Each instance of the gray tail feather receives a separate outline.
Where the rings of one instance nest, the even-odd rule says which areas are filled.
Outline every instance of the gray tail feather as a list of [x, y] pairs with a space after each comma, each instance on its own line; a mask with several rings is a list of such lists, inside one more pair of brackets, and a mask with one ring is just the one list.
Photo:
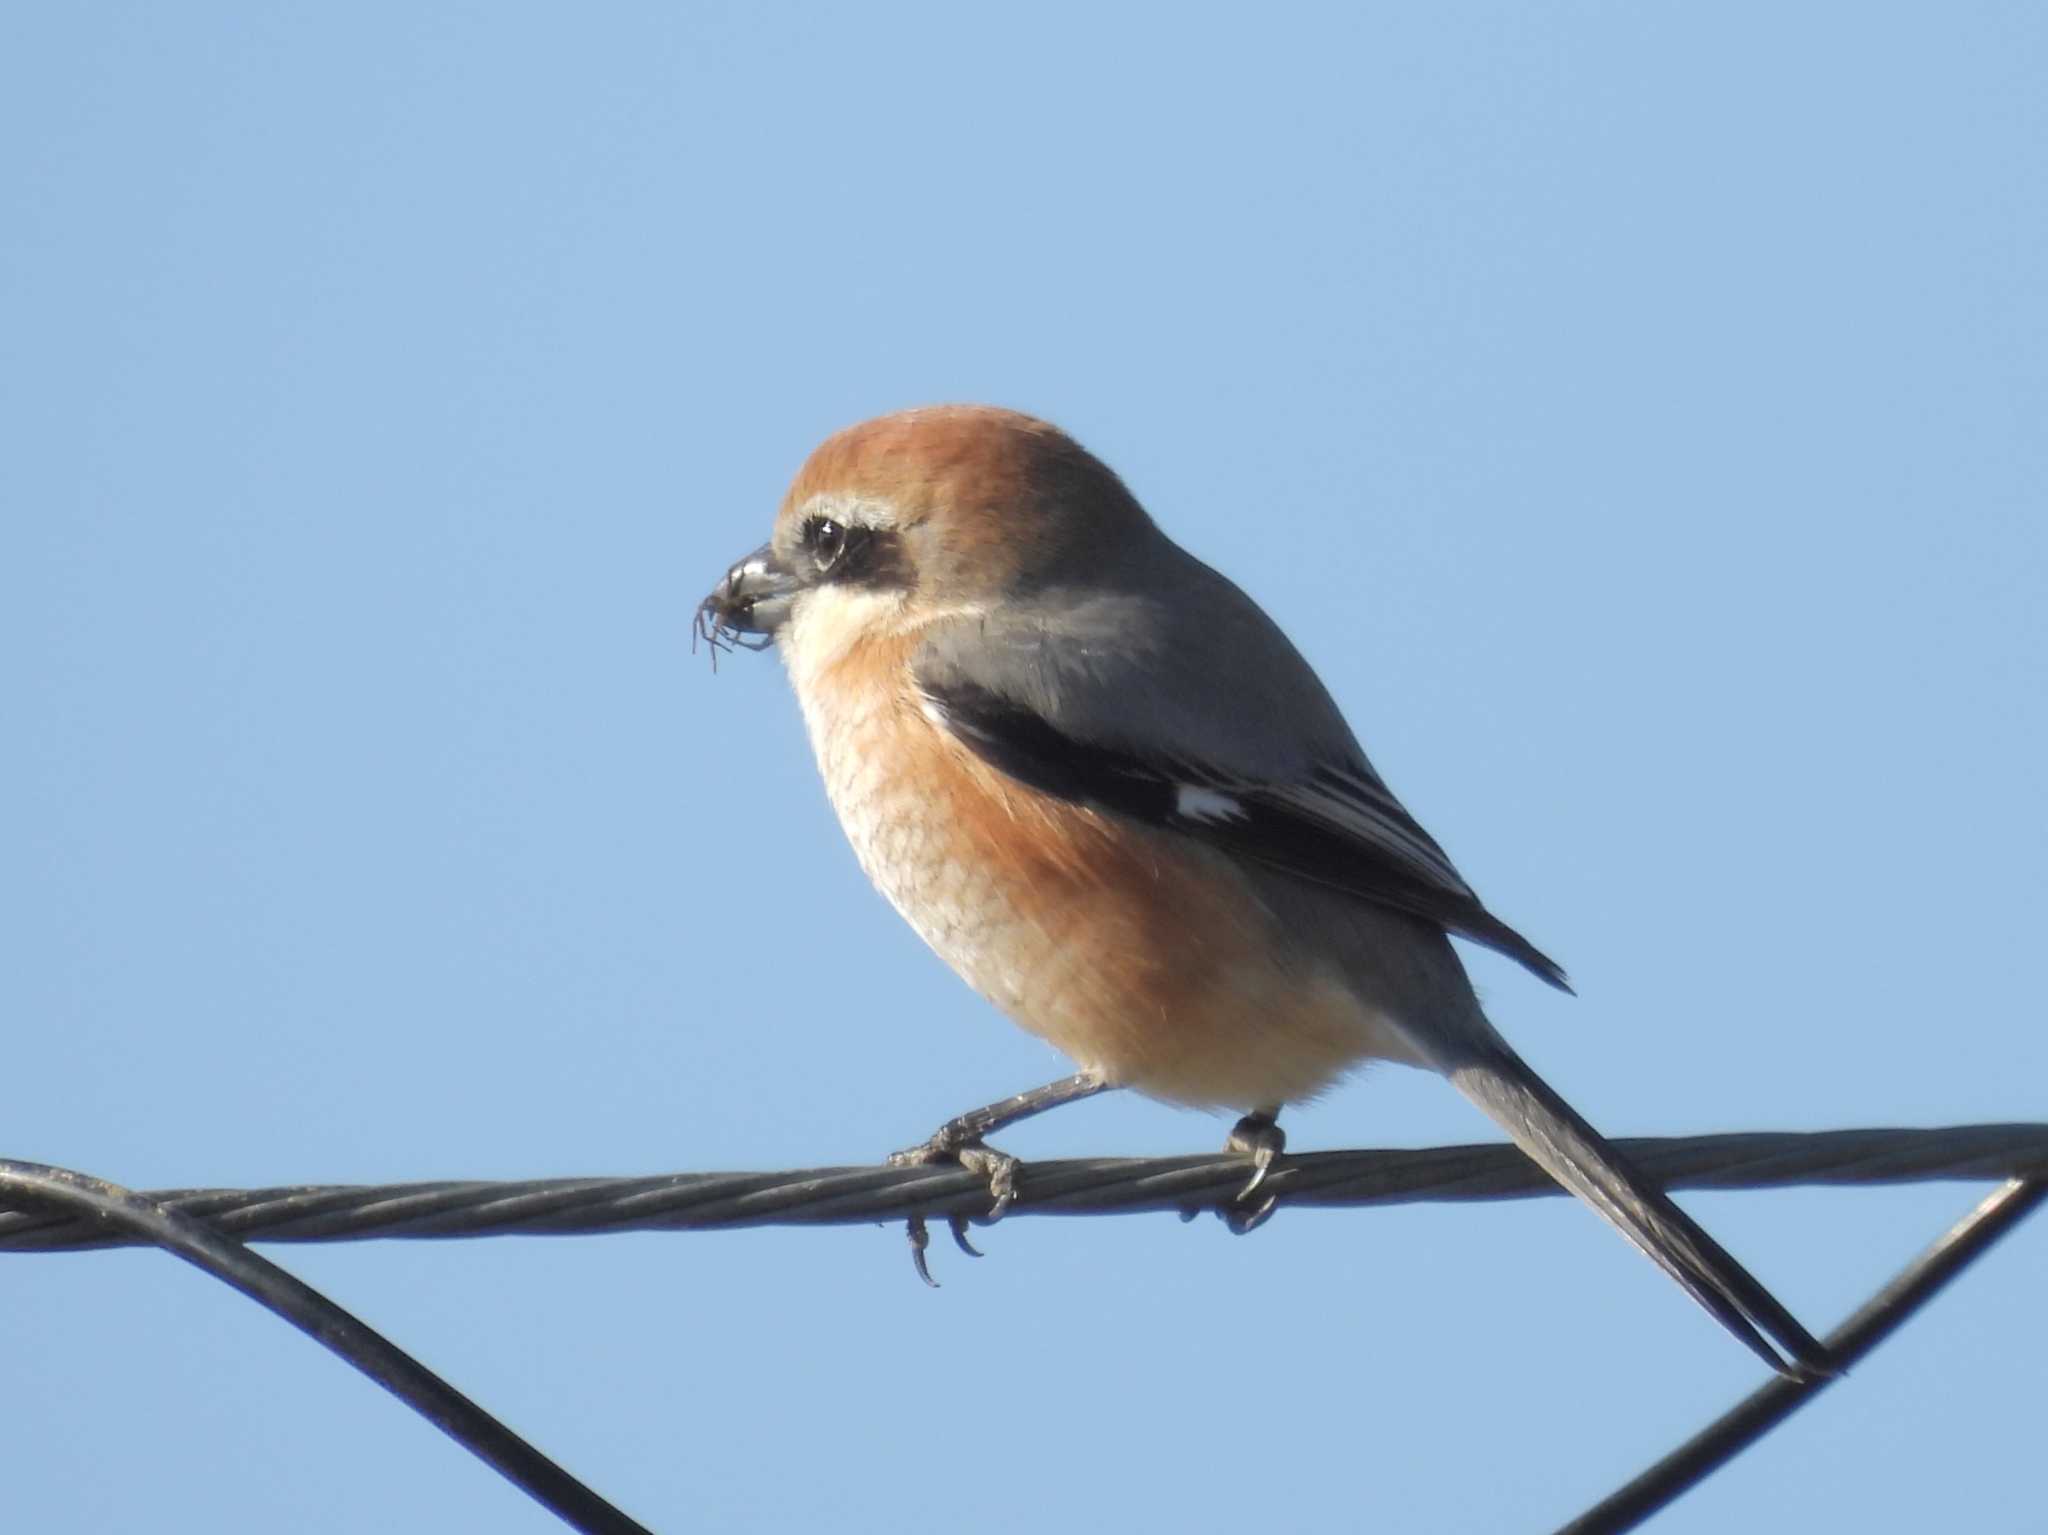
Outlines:
[[1438, 1064], [1455, 1086], [1499, 1124], [1517, 1145], [1553, 1178], [1604, 1216], [1736, 1337], [1779, 1373], [1800, 1380], [1836, 1374], [1829, 1352], [1760, 1283], [1656, 1185], [1641, 1174], [1508, 1047], [1496, 1039], [1462, 1048]]

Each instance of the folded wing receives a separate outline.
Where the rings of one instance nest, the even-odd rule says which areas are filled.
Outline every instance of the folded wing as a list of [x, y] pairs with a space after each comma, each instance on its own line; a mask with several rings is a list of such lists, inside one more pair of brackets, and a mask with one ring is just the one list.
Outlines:
[[[1199, 839], [1250, 862], [1422, 918], [1514, 959], [1553, 986], [1570, 990], [1561, 967], [1487, 911], [1439, 846], [1387, 790], [1305, 661], [1253, 603], [1221, 577], [1189, 559], [1181, 582], [1204, 579], [1218, 588], [1198, 603], [1162, 601], [1143, 591], [1051, 593], [998, 619], [960, 619], [932, 633], [918, 662], [917, 679], [927, 710], [990, 766], [1041, 792]], [[1207, 614], [1200, 632], [1189, 632], [1182, 613]]]

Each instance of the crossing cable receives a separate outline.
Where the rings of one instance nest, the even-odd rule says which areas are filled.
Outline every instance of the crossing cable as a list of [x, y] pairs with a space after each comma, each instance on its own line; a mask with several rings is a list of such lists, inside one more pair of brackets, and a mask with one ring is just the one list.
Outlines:
[[[989, 1190], [981, 1179], [958, 1168], [889, 1166], [631, 1177], [180, 1190], [140, 1194], [70, 1170], [0, 1158], [0, 1251], [29, 1252], [159, 1245], [255, 1299], [382, 1384], [579, 1531], [647, 1535], [646, 1530], [353, 1316], [243, 1245], [250, 1240], [285, 1242], [710, 1229], [777, 1224], [850, 1224], [905, 1219], [920, 1236], [927, 1216], [962, 1223], [988, 1210]], [[1730, 1134], [1617, 1142], [1643, 1173], [1675, 1190], [2001, 1179], [2004, 1185], [1828, 1338], [1845, 1366], [1866, 1354], [1974, 1258], [2048, 1197], [2048, 1124], [2005, 1124], [1926, 1129]], [[1326, 1152], [1287, 1157], [1264, 1184], [1284, 1205], [1330, 1207], [1531, 1197], [1564, 1192], [1512, 1146], [1472, 1145], [1419, 1150]], [[1229, 1155], [1041, 1161], [1024, 1165], [1011, 1214], [1104, 1214], [1227, 1208], [1244, 1184], [1245, 1158]], [[1612, 1535], [1634, 1528], [1776, 1425], [1827, 1383], [1773, 1381], [1559, 1534]]]
[[[1840, 1376], [1796, 1381], [1781, 1376], [1770, 1381], [1627, 1484], [1560, 1529], [1556, 1535], [1617, 1535], [1634, 1529], [1762, 1437], [1819, 1392], [1836, 1383]], [[2008, 1180], [1824, 1339], [1845, 1374], [1959, 1273], [2048, 1199], [2048, 1178]]]
[[590, 1535], [653, 1535], [648, 1530], [587, 1487], [460, 1392], [342, 1308], [283, 1269], [191, 1218], [113, 1183], [71, 1170], [0, 1158], [0, 1198], [32, 1205], [48, 1204], [105, 1231], [123, 1233], [131, 1243], [158, 1246], [234, 1288], [286, 1320], [389, 1391], [575, 1529]]

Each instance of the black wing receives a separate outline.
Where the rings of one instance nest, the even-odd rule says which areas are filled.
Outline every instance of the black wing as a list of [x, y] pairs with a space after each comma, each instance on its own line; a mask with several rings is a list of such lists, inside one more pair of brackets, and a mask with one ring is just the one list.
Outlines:
[[1319, 764], [1289, 783], [1251, 782], [1203, 763], [1136, 754], [1128, 748], [1079, 739], [1024, 704], [970, 682], [924, 676], [919, 685], [940, 723], [991, 766], [1040, 792], [1195, 837], [1249, 861], [1425, 919], [1510, 957], [1553, 986], [1571, 991], [1562, 968], [1486, 910], [1438, 845], [1389, 793], [1362, 759]]

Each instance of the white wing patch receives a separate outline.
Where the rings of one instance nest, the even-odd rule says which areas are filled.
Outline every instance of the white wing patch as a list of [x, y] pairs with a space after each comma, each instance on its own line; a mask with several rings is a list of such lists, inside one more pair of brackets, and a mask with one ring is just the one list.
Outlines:
[[1244, 819], [1248, 813], [1236, 798], [1211, 788], [1193, 785], [1179, 785], [1176, 790], [1175, 813], [1182, 818], [1199, 822], [1214, 822]]

